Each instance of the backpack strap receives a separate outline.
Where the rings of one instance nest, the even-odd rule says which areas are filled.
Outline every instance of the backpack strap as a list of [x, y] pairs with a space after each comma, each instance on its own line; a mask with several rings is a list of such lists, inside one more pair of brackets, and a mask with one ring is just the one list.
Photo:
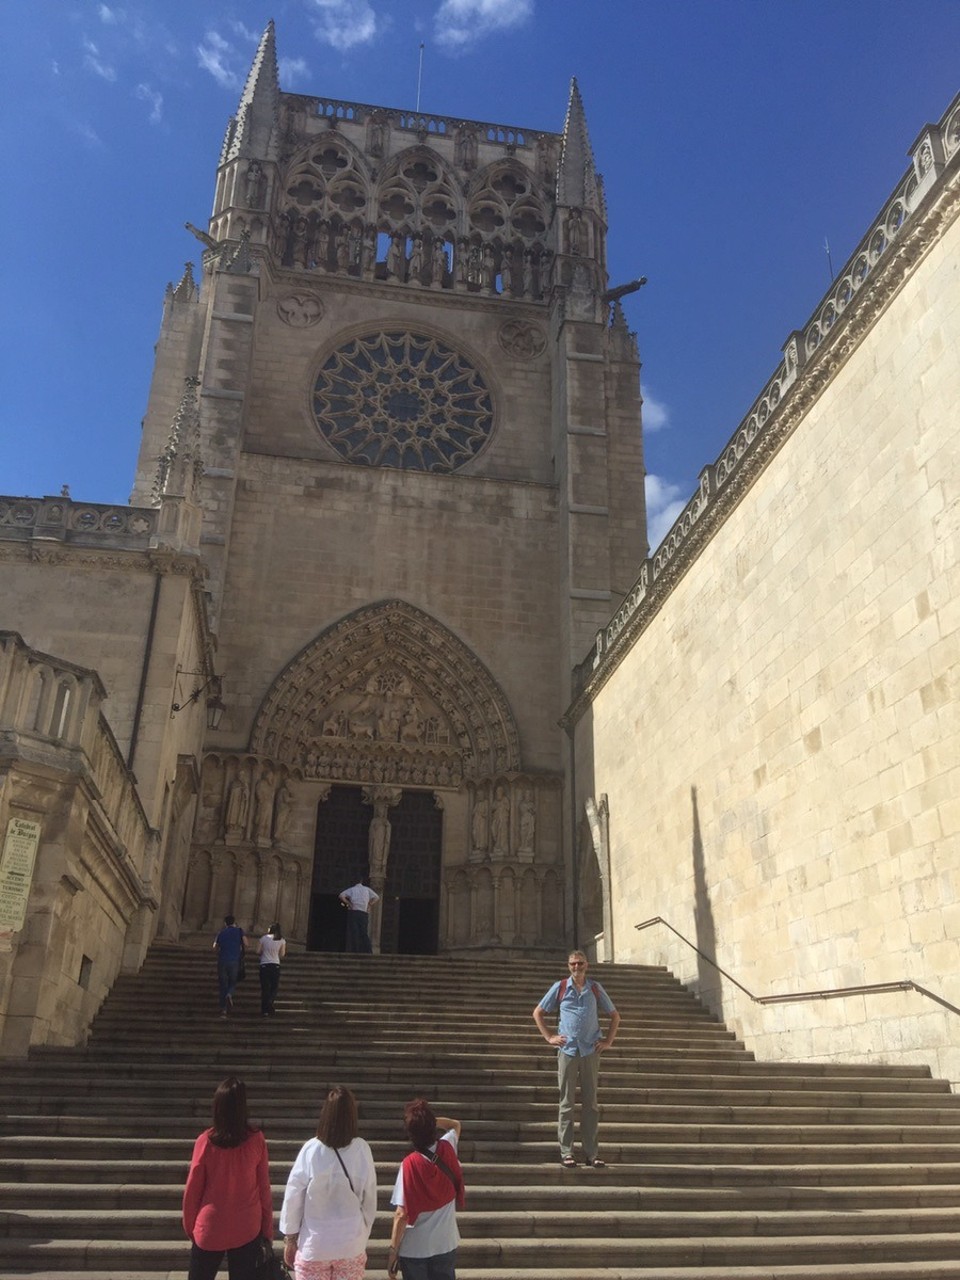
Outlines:
[[[568, 983], [568, 978], [564, 977], [560, 981], [558, 993], [558, 1003], [563, 999]], [[595, 981], [591, 981], [590, 988], [595, 998], [599, 1001], [599, 989], [598, 985]]]

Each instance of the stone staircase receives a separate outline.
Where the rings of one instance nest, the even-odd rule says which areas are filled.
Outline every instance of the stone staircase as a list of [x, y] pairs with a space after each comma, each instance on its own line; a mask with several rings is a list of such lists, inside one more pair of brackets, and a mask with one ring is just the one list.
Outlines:
[[648, 966], [593, 967], [625, 1018], [619, 1038], [601, 1069], [601, 1149], [609, 1168], [562, 1170], [557, 1152], [555, 1058], [536, 1033], [529, 1012], [565, 963], [309, 954], [287, 958], [275, 1020], [260, 1019], [255, 972], [243, 986], [232, 1019], [217, 1018], [214, 966], [210, 953], [157, 946], [139, 975], [121, 978], [103, 1007], [85, 1048], [36, 1050], [27, 1062], [2, 1064], [4, 1111], [0, 1121], [0, 1277], [75, 1280], [153, 1280], [185, 1274], [188, 1249], [179, 1222], [180, 1197], [193, 1139], [208, 1123], [214, 1085], [229, 1072], [241, 1073], [268, 1140], [277, 1208], [290, 1162], [314, 1128], [327, 1085], [345, 1082], [359, 1095], [362, 1132], [374, 1149], [380, 1181], [380, 1212], [369, 1250], [368, 1276], [384, 1280], [390, 1191], [405, 1146], [400, 1118], [403, 1102], [419, 1093], [464, 1124], [461, 1152], [469, 1191], [458, 1268], [459, 1280], [907, 1280], [960, 1280], [960, 1098], [921, 1068], [760, 1064], [665, 971]]

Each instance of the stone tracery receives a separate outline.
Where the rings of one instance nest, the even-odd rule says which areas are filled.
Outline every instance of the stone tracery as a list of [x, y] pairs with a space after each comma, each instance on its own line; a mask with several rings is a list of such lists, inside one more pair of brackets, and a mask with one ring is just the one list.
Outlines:
[[539, 140], [535, 160], [536, 174], [511, 155], [478, 167], [478, 140], [475, 132], [465, 127], [457, 131], [453, 166], [423, 139], [390, 158], [380, 169], [376, 162], [384, 156], [391, 124], [385, 112], [372, 112], [366, 121], [365, 154], [361, 155], [336, 127], [308, 141], [302, 131], [297, 132], [298, 147], [278, 188], [273, 220], [273, 246], [282, 267], [326, 271], [442, 289], [462, 289], [537, 301], [547, 295], [553, 254], [547, 246], [553, 212], [552, 167], [544, 158], [555, 144], [545, 136]]
[[344, 461], [362, 465], [383, 465], [438, 473], [456, 470], [481, 452], [494, 428], [493, 399], [481, 374], [466, 357], [438, 339], [407, 332], [379, 332], [353, 338], [328, 356], [316, 379], [313, 404], [317, 424], [324, 438]]

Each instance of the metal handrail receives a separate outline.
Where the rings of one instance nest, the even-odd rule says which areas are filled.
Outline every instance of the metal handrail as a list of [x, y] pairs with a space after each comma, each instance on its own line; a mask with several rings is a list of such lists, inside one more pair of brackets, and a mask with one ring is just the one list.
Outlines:
[[715, 959], [703, 951], [662, 917], [657, 916], [633, 926], [639, 931], [657, 924], [662, 924], [753, 1002], [759, 1005], [794, 1003], [819, 999], [844, 998], [848, 996], [912, 990], [932, 1000], [953, 1014], [960, 1015], [960, 1008], [920, 984], [908, 979], [891, 982], [851, 986], [764, 996], [757, 996], [720, 966]]

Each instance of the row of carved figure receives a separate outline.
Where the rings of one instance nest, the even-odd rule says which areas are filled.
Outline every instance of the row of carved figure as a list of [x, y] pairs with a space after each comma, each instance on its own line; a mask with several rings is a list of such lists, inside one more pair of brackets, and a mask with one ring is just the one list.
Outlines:
[[517, 793], [506, 784], [478, 786], [473, 795], [470, 826], [470, 860], [475, 861], [491, 857], [500, 859], [515, 854], [522, 861], [532, 861], [536, 850], [537, 814], [536, 796], [531, 788], [525, 787]]
[[498, 292], [538, 300], [550, 290], [553, 253], [539, 245], [531, 248], [519, 244], [479, 243], [464, 237], [454, 242], [432, 233], [382, 232], [372, 225], [337, 223], [304, 215], [291, 208], [279, 218], [275, 246], [282, 265], [293, 268], [322, 269], [370, 279], [377, 278], [428, 286], [474, 291]]
[[[239, 759], [231, 762], [221, 770], [218, 777], [211, 776], [220, 764], [209, 757], [205, 764], [205, 799], [219, 785], [220, 792], [218, 834], [228, 843], [254, 842], [261, 846], [283, 842], [291, 814], [293, 795], [290, 780], [285, 771], [273, 767], [269, 762], [253, 759]], [[210, 838], [209, 819], [206, 829], [199, 833], [205, 838]]]

